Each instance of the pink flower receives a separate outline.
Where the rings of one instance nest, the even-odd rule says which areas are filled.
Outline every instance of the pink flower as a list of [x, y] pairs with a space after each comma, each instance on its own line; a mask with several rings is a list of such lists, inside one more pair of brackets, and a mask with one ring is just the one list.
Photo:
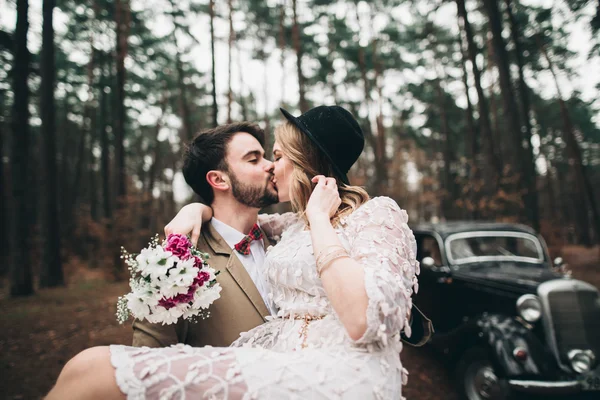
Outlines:
[[174, 297], [159, 300], [159, 305], [167, 309], [167, 310], [174, 307], [179, 304], [193, 302], [194, 294], [198, 286], [194, 284], [189, 288], [187, 293], [180, 294]]
[[204, 285], [204, 283], [210, 280], [210, 275], [208, 272], [204, 271], [200, 271], [195, 279], [193, 284], [198, 286], [200, 287]]
[[191, 255], [189, 250], [192, 246], [190, 241], [185, 235], [177, 234], [170, 234], [167, 239], [167, 243], [164, 250], [171, 252], [175, 256], [182, 260], [187, 260]]
[[194, 256], [194, 267], [201, 269], [203, 268], [204, 264], [203, 260], [199, 257], [198, 256]]

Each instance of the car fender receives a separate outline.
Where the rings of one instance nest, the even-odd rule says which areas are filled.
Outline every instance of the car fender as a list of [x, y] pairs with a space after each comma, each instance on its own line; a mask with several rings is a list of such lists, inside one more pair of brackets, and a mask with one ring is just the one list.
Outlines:
[[[532, 378], [541, 376], [547, 379], [557, 378], [559, 371], [558, 366], [549, 351], [533, 332], [513, 316], [509, 316], [498, 314], [484, 314], [477, 319], [477, 324], [481, 341], [485, 342], [498, 376], [511, 377]], [[513, 354], [516, 348], [521, 348], [527, 352], [527, 358], [521, 361], [517, 360]]]

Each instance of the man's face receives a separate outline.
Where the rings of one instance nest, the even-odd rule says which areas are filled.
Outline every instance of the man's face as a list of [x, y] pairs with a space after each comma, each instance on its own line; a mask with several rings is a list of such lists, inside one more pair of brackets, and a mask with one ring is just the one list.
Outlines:
[[226, 153], [227, 173], [231, 182], [232, 193], [237, 201], [249, 207], [258, 208], [262, 208], [278, 202], [278, 196], [277, 191], [273, 182], [273, 163], [264, 158], [264, 150], [257, 139], [248, 133], [244, 132], [235, 134], [228, 144]]

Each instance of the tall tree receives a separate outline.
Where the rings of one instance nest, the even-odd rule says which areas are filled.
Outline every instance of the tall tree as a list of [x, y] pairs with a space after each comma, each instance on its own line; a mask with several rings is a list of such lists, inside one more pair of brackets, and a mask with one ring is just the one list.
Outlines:
[[467, 50], [471, 64], [472, 71], [475, 85], [478, 96], [478, 101], [480, 129], [483, 136], [489, 158], [492, 162], [494, 179], [496, 181], [502, 176], [503, 170], [502, 164], [498, 155], [498, 151], [495, 140], [493, 136], [490, 119], [490, 114], [488, 105], [481, 82], [481, 73], [476, 61], [479, 51], [475, 42], [473, 30], [470, 24], [465, 4], [465, 0], [456, 0], [458, 15], [461, 20], [467, 42]]
[[[574, 169], [577, 190], [582, 204], [577, 209], [581, 227], [587, 227], [591, 221], [594, 231], [596, 239], [600, 238], [600, 211], [594, 197], [594, 191], [589, 174], [585, 166], [579, 145], [575, 136], [574, 129], [568, 109], [563, 97], [553, 63], [545, 47], [540, 41], [540, 48], [546, 59], [550, 71], [554, 79], [556, 89], [562, 118], [564, 123], [563, 134], [566, 145], [569, 160]], [[588, 228], [588, 232], [579, 232], [583, 244], [587, 245], [591, 245], [592, 243]], [[591, 212], [592, 220], [588, 222], [589, 217], [588, 208]]]
[[214, 0], [209, 0], [210, 31], [211, 45], [211, 54], [212, 66], [211, 73], [212, 85], [211, 92], [213, 103], [212, 118], [213, 116], [213, 126], [218, 126], [218, 106], [216, 92], [216, 72], [215, 49], [214, 20], [215, 18], [214, 4]]
[[[9, 223], [7, 203], [8, 197], [8, 181], [5, 179], [4, 156], [5, 136], [6, 132], [4, 128], [4, 123], [5, 119], [4, 112], [5, 97], [3, 92], [0, 92], [0, 235], [4, 238], [9, 238]], [[5, 276], [10, 260], [9, 255], [10, 247], [6, 240], [3, 240], [0, 249], [2, 252], [2, 256], [0, 256], [0, 263], [3, 263], [0, 267], [0, 276]]]
[[228, 52], [228, 95], [227, 118], [227, 123], [232, 123], [232, 114], [231, 116], [233, 98], [232, 83], [232, 71], [233, 51], [235, 36], [235, 32], [233, 26], [233, 9], [232, 0], [228, 0], [229, 12], [229, 29]]
[[[503, 103], [503, 111], [508, 123], [507, 127], [512, 142], [510, 148], [513, 149], [510, 165], [513, 173], [520, 174], [516, 191], [525, 190], [524, 203], [524, 210], [529, 223], [539, 228], [539, 219], [535, 171], [532, 158], [528, 158], [527, 153], [532, 143], [524, 143], [524, 136], [521, 129], [519, 114], [510, 74], [509, 58], [504, 39], [502, 35], [503, 28], [502, 17], [496, 0], [485, 0], [484, 2], [488, 16], [496, 65], [499, 73], [499, 78]], [[523, 146], [527, 146], [527, 151]]]
[[116, 179], [116, 188], [117, 206], [119, 207], [118, 203], [123, 201], [126, 193], [125, 147], [124, 149], [125, 131], [125, 120], [126, 116], [125, 105], [125, 81], [126, 77], [125, 60], [128, 50], [128, 38], [130, 22], [130, 13], [129, 0], [115, 0], [116, 41], [116, 87], [115, 94], [116, 100], [114, 124], [115, 146], [115, 155], [116, 165], [115, 169]]
[[14, 98], [12, 110], [12, 132], [13, 136], [11, 157], [12, 185], [13, 216], [11, 237], [11, 285], [10, 292], [12, 296], [20, 296], [34, 294], [33, 281], [31, 251], [30, 247], [32, 218], [32, 200], [29, 192], [28, 171], [30, 167], [30, 149], [31, 143], [29, 123], [29, 95], [28, 78], [30, 66], [30, 57], [27, 47], [27, 35], [29, 27], [28, 16], [28, 0], [17, 0], [17, 18], [14, 36], [14, 58], [12, 71], [13, 79], [13, 92]]
[[[521, 114], [524, 128], [523, 133], [524, 153], [524, 163], [527, 170], [525, 174], [526, 181], [525, 184], [529, 188], [525, 195], [525, 202], [527, 207], [531, 206], [533, 208], [529, 212], [532, 225], [537, 232], [540, 227], [539, 203], [536, 179], [536, 173], [533, 149], [531, 142], [532, 134], [532, 130], [530, 112], [529, 88], [525, 80], [524, 69], [525, 65], [522, 46], [521, 29], [518, 21], [512, 9], [513, 5], [512, 0], [505, 0], [507, 14], [511, 28], [511, 35], [515, 50], [519, 79], [519, 93], [521, 109]], [[519, 3], [515, 0], [515, 5]]]
[[55, 0], [44, 0], [43, 7], [42, 51], [41, 66], [41, 105], [42, 133], [44, 160], [44, 174], [43, 181], [44, 189], [43, 236], [43, 255], [41, 260], [40, 287], [54, 287], [64, 284], [61, 257], [61, 244], [59, 223], [58, 194], [56, 157], [55, 84], [55, 51], [53, 21], [53, 13], [55, 5]]
[[297, 0], [292, 0], [293, 17], [292, 36], [293, 44], [296, 54], [296, 64], [299, 88], [299, 107], [302, 113], [306, 112], [309, 107], [306, 98], [306, 79], [302, 70], [303, 48], [301, 36], [301, 27], [298, 20]]

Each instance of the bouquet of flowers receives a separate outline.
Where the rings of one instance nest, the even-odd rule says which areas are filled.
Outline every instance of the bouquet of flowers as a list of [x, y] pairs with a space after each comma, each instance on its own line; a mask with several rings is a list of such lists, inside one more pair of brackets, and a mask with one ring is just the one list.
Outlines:
[[217, 272], [207, 264], [208, 254], [203, 253], [194, 248], [186, 236], [172, 233], [160, 246], [158, 234], [151, 241], [149, 245], [138, 254], [130, 254], [121, 247], [122, 257], [129, 268], [131, 274], [130, 283], [131, 292], [119, 298], [117, 304], [117, 318], [120, 324], [126, 321], [132, 316], [137, 319], [146, 319], [151, 323], [173, 324], [181, 317], [192, 321], [198, 318], [206, 318], [210, 315], [208, 309], [211, 304], [220, 297], [221, 287], [216, 280]]

